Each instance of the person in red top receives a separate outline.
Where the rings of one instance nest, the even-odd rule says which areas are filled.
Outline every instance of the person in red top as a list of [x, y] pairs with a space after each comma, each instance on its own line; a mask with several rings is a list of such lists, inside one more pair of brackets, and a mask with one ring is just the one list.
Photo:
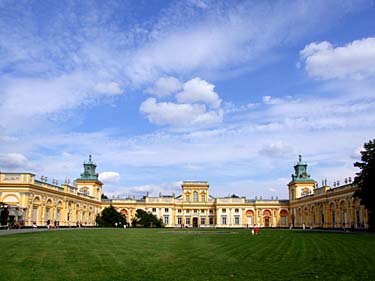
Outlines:
[[254, 230], [256, 236], [259, 232], [259, 228], [256, 224]]

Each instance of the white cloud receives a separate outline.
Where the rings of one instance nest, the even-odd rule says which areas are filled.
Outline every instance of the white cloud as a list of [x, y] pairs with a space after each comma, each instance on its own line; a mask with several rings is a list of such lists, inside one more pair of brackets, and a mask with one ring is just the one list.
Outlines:
[[271, 157], [279, 156], [283, 156], [289, 154], [291, 154], [293, 151], [293, 147], [290, 145], [281, 141], [277, 141], [277, 142], [265, 144], [261, 149], [259, 152], [261, 155], [265, 155]]
[[103, 182], [104, 183], [115, 183], [119, 181], [120, 179], [120, 174], [117, 172], [103, 172], [99, 174], [99, 180]]
[[145, 114], [150, 122], [155, 124], [162, 125], [169, 125], [182, 128], [186, 127], [195, 127], [211, 125], [216, 124], [222, 122], [223, 118], [223, 110], [208, 111], [206, 106], [202, 104], [178, 104], [170, 102], [157, 102], [155, 98], [149, 98], [141, 104], [140, 111]]
[[174, 77], [170, 76], [168, 77], [162, 77], [158, 79], [153, 87], [146, 89], [146, 92], [150, 94], [154, 95], [158, 97], [163, 97], [168, 96], [179, 91], [182, 87], [182, 85], [180, 81]]
[[30, 164], [30, 160], [27, 157], [22, 154], [18, 153], [6, 153], [4, 154], [0, 154], [0, 168], [5, 169], [11, 172], [14, 170], [25, 170], [33, 168], [34, 167]]
[[204, 9], [208, 8], [208, 4], [203, 0], [189, 0], [189, 4], [190, 3], [195, 6], [199, 8]]
[[221, 100], [218, 95], [214, 90], [214, 85], [209, 83], [206, 81], [196, 77], [185, 83], [183, 87], [183, 91], [177, 94], [176, 97], [178, 103], [204, 103], [214, 108], [219, 108], [221, 104]]
[[266, 104], [273, 105], [278, 104], [283, 102], [282, 99], [278, 98], [274, 98], [270, 96], [263, 96], [262, 101], [264, 101], [262, 102]]
[[68, 116], [67, 110], [72, 110], [80, 106], [88, 106], [100, 99], [104, 102], [104, 97], [115, 96], [119, 94], [116, 84], [97, 84], [96, 89], [101, 91], [92, 91], [95, 80], [91, 73], [81, 72], [75, 72], [68, 75], [63, 75], [52, 78], [3, 78], [0, 82], [3, 86], [0, 91], [3, 101], [0, 105], [0, 125], [10, 129], [28, 124], [25, 129], [36, 127], [39, 119], [45, 123], [51, 115], [63, 114], [64, 118]]
[[[173, 182], [171, 183], [149, 184], [142, 185], [136, 186], [132, 186], [125, 188], [130, 191], [129, 192], [133, 194], [144, 195], [147, 193], [151, 196], [159, 196], [160, 194], [165, 195], [170, 195], [174, 194], [176, 195], [181, 189], [181, 182]], [[122, 195], [128, 195], [122, 191]]]
[[123, 91], [118, 83], [114, 82], [110, 82], [106, 83], [99, 83], [95, 85], [95, 90], [100, 93], [105, 94], [110, 94], [112, 95], [121, 94]]
[[318, 43], [311, 43], [304, 48], [300, 53], [301, 57], [305, 63], [305, 69], [311, 77], [322, 79], [364, 79], [375, 76], [375, 36], [363, 39], [354, 41], [342, 47], [335, 47], [329, 42], [325, 41]]

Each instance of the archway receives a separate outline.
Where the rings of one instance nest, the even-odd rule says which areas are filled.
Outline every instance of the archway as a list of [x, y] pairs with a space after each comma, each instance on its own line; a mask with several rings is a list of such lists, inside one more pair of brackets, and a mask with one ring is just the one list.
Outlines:
[[127, 223], [128, 221], [128, 213], [126, 209], [122, 209], [120, 212], [123, 217], [126, 221]]
[[267, 227], [271, 226], [270, 225], [271, 212], [269, 210], [265, 210], [263, 213], [264, 222], [264, 226]]
[[288, 221], [287, 216], [288, 218], [288, 212], [285, 210], [281, 210], [280, 213], [280, 225], [283, 226], [288, 226]]
[[246, 213], [246, 222], [247, 226], [252, 226], [254, 223], [254, 212], [251, 210], [247, 210]]

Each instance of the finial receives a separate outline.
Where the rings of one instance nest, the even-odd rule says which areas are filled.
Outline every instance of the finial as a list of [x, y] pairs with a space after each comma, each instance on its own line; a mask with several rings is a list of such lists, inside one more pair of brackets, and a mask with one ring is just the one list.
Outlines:
[[299, 162], [303, 161], [302, 160], [302, 157], [300, 153], [299, 155]]
[[89, 162], [92, 162], [92, 155], [90, 153], [89, 158]]

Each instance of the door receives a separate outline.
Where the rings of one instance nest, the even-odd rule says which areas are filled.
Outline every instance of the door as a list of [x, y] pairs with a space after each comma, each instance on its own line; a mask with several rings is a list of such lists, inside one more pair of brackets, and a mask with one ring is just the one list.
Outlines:
[[267, 216], [264, 218], [264, 223], [265, 227], [269, 227], [270, 218]]
[[195, 217], [193, 219], [193, 227], [198, 227], [198, 219], [199, 218]]

